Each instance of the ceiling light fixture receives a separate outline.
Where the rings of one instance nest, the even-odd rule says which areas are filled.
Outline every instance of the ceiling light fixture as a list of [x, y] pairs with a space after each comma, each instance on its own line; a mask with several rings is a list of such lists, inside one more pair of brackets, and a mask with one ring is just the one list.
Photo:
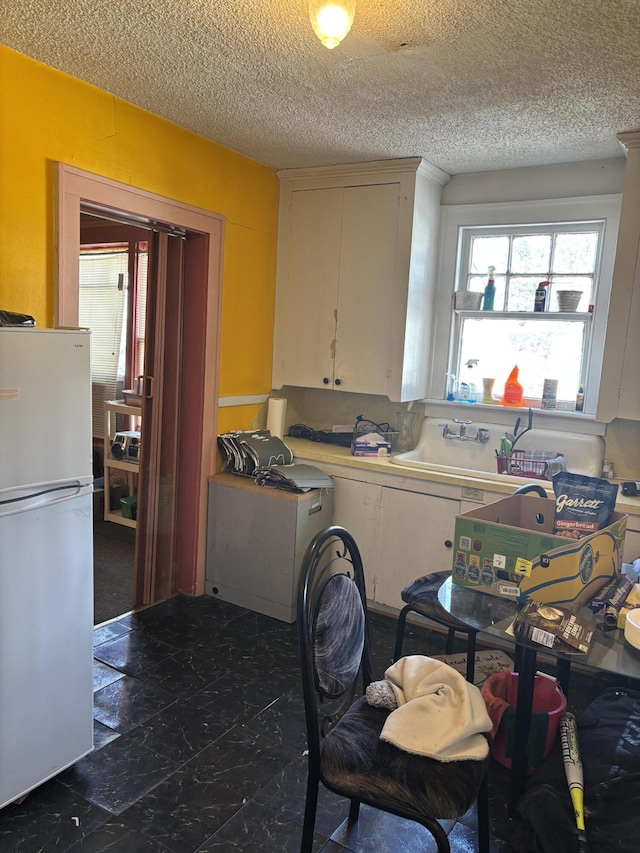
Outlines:
[[332, 49], [338, 45], [348, 33], [352, 25], [355, 13], [356, 0], [309, 0], [309, 15], [312, 26], [317, 36], [325, 47]]

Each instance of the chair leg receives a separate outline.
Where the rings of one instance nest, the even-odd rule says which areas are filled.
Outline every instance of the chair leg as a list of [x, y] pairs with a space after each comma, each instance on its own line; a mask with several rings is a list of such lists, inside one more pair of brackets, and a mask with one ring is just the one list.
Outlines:
[[412, 609], [411, 605], [406, 605], [401, 611], [398, 618], [398, 621], [393, 660], [396, 661], [401, 657], [403, 644], [406, 621], [408, 614]]
[[317, 808], [319, 780], [309, 771], [306, 797], [304, 818], [302, 836], [300, 848], [300, 853], [311, 853], [313, 845], [316, 814]]
[[477, 802], [478, 828], [478, 847], [479, 853], [489, 853], [490, 845], [489, 805], [488, 798], [488, 776], [486, 773], [479, 788]]
[[360, 801], [353, 798], [350, 802], [350, 807], [348, 819], [348, 825], [350, 826], [354, 824], [358, 821], [359, 815], [360, 805]]

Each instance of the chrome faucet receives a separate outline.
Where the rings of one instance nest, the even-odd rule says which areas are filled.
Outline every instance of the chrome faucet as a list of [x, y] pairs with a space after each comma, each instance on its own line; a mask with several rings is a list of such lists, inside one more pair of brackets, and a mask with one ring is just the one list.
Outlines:
[[485, 427], [479, 427], [475, 435], [467, 435], [467, 428], [474, 422], [470, 420], [454, 419], [454, 423], [459, 425], [458, 431], [450, 427], [448, 423], [443, 425], [443, 438], [453, 440], [474, 441], [485, 445], [489, 440], [489, 429]]

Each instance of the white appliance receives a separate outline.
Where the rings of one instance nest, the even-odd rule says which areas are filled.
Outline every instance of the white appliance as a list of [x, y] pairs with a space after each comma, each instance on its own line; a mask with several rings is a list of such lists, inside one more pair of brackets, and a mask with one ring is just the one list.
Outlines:
[[5, 327], [0, 328], [0, 808], [6, 805], [88, 754], [93, 748], [92, 673], [93, 598], [92, 461], [90, 370], [90, 337], [89, 332]]

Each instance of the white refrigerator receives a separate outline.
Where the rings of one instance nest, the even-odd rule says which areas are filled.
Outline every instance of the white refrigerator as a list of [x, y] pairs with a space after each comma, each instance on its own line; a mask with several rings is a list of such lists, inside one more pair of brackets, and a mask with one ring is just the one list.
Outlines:
[[90, 372], [90, 337], [87, 331], [2, 327], [0, 331], [0, 809], [42, 783], [93, 750], [92, 676], [93, 592], [93, 498]]

